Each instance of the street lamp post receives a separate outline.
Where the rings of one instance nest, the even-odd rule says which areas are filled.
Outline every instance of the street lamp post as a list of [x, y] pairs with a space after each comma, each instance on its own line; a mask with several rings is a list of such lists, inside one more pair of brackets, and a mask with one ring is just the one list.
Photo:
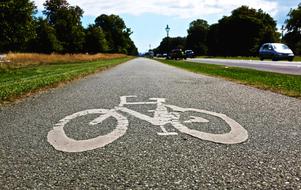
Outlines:
[[165, 29], [167, 33], [167, 39], [169, 37], [169, 33], [170, 29], [168, 25], [167, 25]]

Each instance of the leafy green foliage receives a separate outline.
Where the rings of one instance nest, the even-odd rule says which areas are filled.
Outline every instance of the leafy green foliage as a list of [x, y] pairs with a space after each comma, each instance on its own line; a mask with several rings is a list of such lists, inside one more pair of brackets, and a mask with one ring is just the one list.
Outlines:
[[108, 15], [102, 14], [96, 18], [95, 23], [96, 26], [101, 27], [105, 34], [106, 38], [106, 39], [109, 43], [109, 52], [128, 53], [128, 49], [130, 48], [129, 40], [132, 33], [132, 31], [128, 28], [126, 26], [123, 20], [119, 16], [115, 15]]
[[33, 39], [30, 43], [29, 49], [34, 52], [43, 53], [62, 52], [63, 48], [61, 44], [56, 37], [56, 33], [54, 28], [45, 20], [43, 18], [39, 18], [34, 22], [36, 22], [35, 26], [35, 30], [37, 35], [37, 37]]
[[232, 11], [232, 15], [223, 17], [217, 24], [210, 27], [208, 38], [208, 47], [214, 49], [209, 49], [210, 54], [214, 55], [233, 56], [253, 56], [257, 54], [259, 48], [263, 43], [270, 42], [275, 42], [279, 41], [279, 33], [277, 33], [276, 23], [271, 16], [259, 9], [258, 11], [245, 6], [239, 8]]
[[28, 0], [2, 0], [0, 4], [0, 52], [17, 51], [22, 51], [26, 50], [26, 44], [32, 39], [36, 36], [34, 29], [34, 24], [32, 15], [34, 14], [36, 8], [32, 2]]
[[82, 51], [85, 38], [84, 30], [81, 24], [81, 18], [83, 14], [83, 10], [77, 6], [70, 6], [66, 0], [47, 0], [44, 5], [45, 9], [44, 13], [47, 17], [49, 24], [52, 25], [56, 32], [56, 37], [61, 43], [63, 47], [63, 52], [73, 53], [77, 53]]
[[[263, 43], [270, 42], [278, 42], [280, 35], [277, 31], [276, 22], [271, 16], [260, 9], [258, 10], [250, 8], [246, 6], [242, 6], [232, 11], [231, 16], [225, 16], [216, 23], [210, 26], [208, 25], [207, 21], [200, 19], [191, 22], [188, 30], [187, 41], [184, 37], [183, 40], [176, 40], [175, 38], [164, 38], [155, 50], [156, 53], [168, 53], [172, 49], [178, 46], [184, 47], [186, 49], [191, 49], [198, 55], [225, 56], [256, 56], [260, 47]], [[176, 38], [180, 39], [180, 37]]]
[[206, 55], [208, 50], [207, 43], [207, 37], [209, 29], [209, 26], [206, 20], [198, 19], [190, 23], [190, 26], [188, 30], [187, 43], [187, 49], [192, 49], [196, 55]]
[[286, 21], [286, 25], [285, 27], [287, 31], [286, 35], [284, 36], [283, 41], [288, 44], [291, 49], [298, 55], [301, 55], [301, 2], [296, 9], [293, 9], [289, 12], [288, 17], [289, 17]]
[[87, 29], [85, 31], [86, 35], [85, 36], [85, 41], [84, 50], [88, 52], [89, 53], [93, 53], [104, 52], [108, 50], [108, 44], [106, 40], [105, 35], [101, 28], [94, 25], [89, 25]]
[[138, 50], [133, 41], [129, 38], [126, 40], [128, 40], [127, 44], [128, 42], [127, 53], [128, 55], [137, 56], [138, 54]]
[[130, 38], [132, 31], [127, 27], [122, 19], [116, 15], [102, 15], [97, 18], [95, 25], [91, 25], [86, 29], [83, 28], [81, 21], [84, 12], [79, 6], [72, 6], [65, 0], [46, 0], [44, 4], [45, 10], [42, 12], [46, 15], [46, 19], [34, 17], [35, 9], [34, 3], [29, 0], [3, 0], [0, 4], [0, 53], [5, 53], [9, 51], [26, 51], [42, 53], [50, 53], [54, 52], [63, 53], [98, 53], [102, 52], [123, 53], [133, 55], [137, 55], [138, 51], [134, 43]]
[[163, 39], [158, 47], [154, 50], [156, 54], [159, 53], [170, 53], [172, 49], [178, 49], [176, 48], [185, 49], [186, 45], [186, 38], [178, 37], [173, 38], [169, 37], [167, 37]]

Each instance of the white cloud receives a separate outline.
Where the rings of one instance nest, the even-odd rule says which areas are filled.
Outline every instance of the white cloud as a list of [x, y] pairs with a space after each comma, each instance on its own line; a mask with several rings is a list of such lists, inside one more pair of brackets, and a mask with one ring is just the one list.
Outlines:
[[[273, 16], [277, 15], [278, 6], [279, 6], [277, 2], [268, 0], [254, 0], [250, 1], [242, 0], [177, 0], [144, 0], [146, 1], [138, 0], [71, 0], [67, 1], [72, 5], [78, 5], [85, 11], [85, 15], [93, 16], [97, 16], [101, 14], [123, 14], [140, 15], [144, 13], [152, 13], [160, 15], [180, 17], [181, 18], [186, 18], [199, 17], [218, 14], [219, 15], [223, 15], [228, 14], [234, 9], [242, 5], [246, 5], [253, 8], [259, 9], [259, 8], [267, 12]], [[39, 9], [43, 9], [43, 4], [46, 0], [34, 0]]]

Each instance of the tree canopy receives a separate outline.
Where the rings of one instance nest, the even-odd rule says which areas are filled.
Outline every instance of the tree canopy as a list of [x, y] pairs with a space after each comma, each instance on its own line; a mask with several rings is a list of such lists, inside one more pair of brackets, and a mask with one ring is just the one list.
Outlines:
[[157, 54], [158, 53], [162, 54], [164, 53], [168, 53], [173, 49], [179, 48], [181, 49], [185, 49], [186, 45], [186, 38], [184, 37], [177, 37], [173, 38], [169, 37], [164, 37], [159, 46], [155, 49], [154, 48], [154, 52]]
[[25, 51], [28, 42], [32, 39], [36, 37], [34, 27], [34, 23], [32, 15], [35, 13], [36, 8], [33, 2], [28, 0], [2, 0], [0, 4], [0, 52], [15, 51]]
[[291, 10], [288, 14], [288, 18], [285, 22], [286, 24], [285, 28], [287, 31], [286, 35], [284, 36], [283, 41], [289, 45], [289, 46], [295, 53], [296, 54], [300, 55], [301, 53], [301, 2], [296, 9], [291, 9]]
[[106, 39], [109, 43], [109, 51], [111, 52], [128, 53], [128, 51], [130, 47], [131, 40], [129, 40], [130, 36], [132, 33], [131, 29], [127, 28], [122, 18], [121, 18], [117, 15], [108, 15], [102, 14], [95, 19], [95, 25], [99, 27], [101, 27], [105, 34], [106, 38]]
[[187, 49], [191, 49], [198, 55], [203, 55], [207, 54], [208, 49], [207, 44], [207, 37], [209, 29], [209, 25], [208, 25], [207, 21], [200, 19], [194, 20], [196, 21], [191, 22], [188, 30], [187, 41]]
[[55, 30], [46, 20], [42, 18], [39, 18], [35, 20], [35, 31], [37, 35], [36, 38], [32, 39], [29, 44], [29, 50], [34, 52], [43, 53], [62, 52], [63, 48], [60, 41], [57, 39]]
[[132, 31], [127, 27], [122, 19], [116, 15], [101, 15], [96, 19], [95, 24], [92, 24], [85, 29], [82, 25], [81, 21], [84, 11], [78, 6], [71, 6], [67, 0], [46, 0], [44, 4], [45, 9], [43, 12], [46, 18], [38, 18], [34, 17], [36, 8], [33, 2], [29, 0], [3, 0], [0, 4], [0, 52], [17, 51], [27, 51], [43, 53], [50, 53], [54, 52], [63, 53], [97, 53], [101, 52], [122, 53], [127, 53], [133, 55], [137, 55], [138, 51], [134, 43], [130, 38]]
[[[269, 14], [265, 13], [260, 9], [258, 10], [250, 8], [246, 6], [243, 6], [239, 8], [232, 11], [232, 15], [220, 19], [218, 23], [209, 29], [208, 42], [214, 44], [208, 44], [209, 48], [214, 48], [214, 50], [211, 49], [208, 51], [217, 55], [230, 56], [252, 56], [257, 55], [258, 50], [261, 45], [266, 42], [275, 42], [279, 41], [280, 34], [277, 32], [276, 23], [273, 19]], [[214, 46], [218, 46], [217, 48]]]
[[198, 19], [191, 22], [187, 31], [187, 37], [177, 37], [183, 40], [177, 40], [174, 38], [163, 38], [159, 46], [155, 50], [155, 52], [162, 53], [167, 53], [178, 46], [184, 47], [186, 49], [192, 49], [197, 55], [230, 56], [252, 56], [257, 55], [260, 47], [263, 43], [270, 42], [276, 42], [280, 41], [280, 35], [277, 31], [276, 22], [271, 16], [260, 9], [258, 10], [250, 8], [246, 6], [242, 6], [232, 11], [231, 16], [225, 16], [216, 23], [210, 26], [204, 19]]
[[86, 35], [85, 36], [85, 43], [84, 48], [87, 52], [91, 53], [106, 52], [108, 49], [108, 43], [106, 40], [105, 35], [102, 29], [101, 28], [94, 25], [89, 25], [87, 29], [85, 31]]
[[56, 32], [57, 39], [61, 42], [64, 52], [69, 52], [73, 53], [82, 52], [83, 48], [85, 36], [84, 29], [81, 23], [81, 18], [84, 12], [80, 7], [76, 6], [70, 6], [66, 0], [48, 0], [44, 3], [45, 9], [44, 14], [45, 14], [50, 25], [52, 25]]

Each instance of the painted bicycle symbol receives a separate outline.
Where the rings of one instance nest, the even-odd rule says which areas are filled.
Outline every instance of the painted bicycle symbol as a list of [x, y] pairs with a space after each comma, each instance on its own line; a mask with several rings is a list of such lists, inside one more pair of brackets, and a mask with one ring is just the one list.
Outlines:
[[[48, 134], [47, 138], [49, 143], [57, 150], [67, 152], [81, 152], [103, 147], [113, 142], [124, 135], [126, 133], [129, 123], [127, 118], [121, 114], [123, 112], [150, 123], [155, 126], [160, 127], [161, 131], [158, 135], [177, 135], [177, 132], [168, 132], [164, 126], [167, 124], [171, 124], [176, 129], [180, 132], [202, 140], [210, 141], [215, 143], [228, 144], [235, 144], [245, 142], [248, 138], [248, 132], [238, 123], [224, 114], [199, 109], [189, 108], [182, 108], [177, 106], [165, 104], [165, 98], [150, 98], [148, 102], [128, 102], [126, 98], [134, 98], [138, 96], [122, 96], [120, 99], [120, 104], [112, 109], [91, 109], [78, 112], [61, 119]], [[95, 125], [100, 124], [105, 120], [111, 117], [115, 118], [117, 122], [116, 128], [113, 129], [110, 133], [93, 138], [84, 140], [77, 140], [70, 138], [65, 134], [64, 127], [70, 121], [78, 117], [89, 115], [90, 114], [99, 114], [100, 116], [90, 122], [89, 125]], [[192, 123], [206, 123], [210, 121], [201, 117], [194, 116], [190, 116], [188, 120], [184, 121], [180, 121], [180, 115], [185, 112], [194, 112], [211, 115], [221, 119], [230, 127], [230, 131], [222, 134], [216, 134], [204, 132], [188, 128], [185, 124]], [[146, 115], [125, 107], [125, 105], [152, 105], [150, 104], [156, 105], [156, 109], [151, 111], [155, 112], [153, 117]], [[167, 110], [173, 110], [170, 112]]]

